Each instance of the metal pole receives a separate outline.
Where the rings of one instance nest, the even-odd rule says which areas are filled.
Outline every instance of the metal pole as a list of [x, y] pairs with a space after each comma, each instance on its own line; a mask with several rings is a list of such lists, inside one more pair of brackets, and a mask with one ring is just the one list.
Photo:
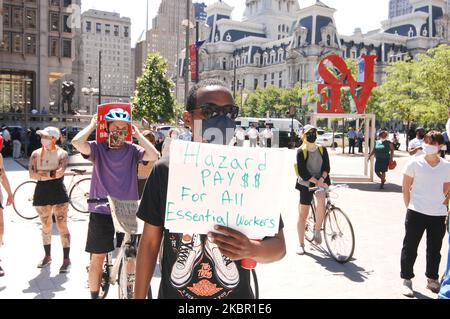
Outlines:
[[189, 67], [189, 49], [190, 29], [190, 16], [191, 0], [187, 0], [186, 17], [187, 21], [186, 32], [186, 41], [185, 45], [186, 49], [185, 56], [185, 96], [184, 101], [185, 99], [185, 104], [187, 107], [187, 103], [189, 91], [189, 71], [188, 73]]
[[99, 88], [99, 94], [98, 105], [101, 105], [102, 103], [102, 69], [102, 52], [100, 49], [99, 54]]
[[176, 25], [176, 72], [175, 82], [176, 98], [177, 104], [179, 100], [179, 90], [178, 86], [179, 82], [179, 73], [182, 67], [180, 68], [179, 62], [180, 42], [180, 22], [181, 24], [180, 17], [180, 3], [178, 0], [176, 3], [176, 17], [175, 21]]
[[196, 24], [196, 59], [196, 81], [194, 82], [198, 83], [199, 81], [199, 49], [197, 45], [199, 41], [199, 22], [197, 19]]
[[[25, 87], [24, 96], [25, 104], [24, 108], [25, 118], [25, 132], [27, 132], [29, 124], [28, 123], [28, 113], [27, 94], [27, 85], [28, 83], [26, 78], [24, 82]], [[28, 158], [28, 146], [29, 138], [28, 141], [25, 141], [24, 149], [25, 151], [24, 157], [27, 158]]]
[[233, 89], [233, 98], [235, 101], [236, 97], [236, 83], [237, 85], [236, 81], [237, 75], [236, 60], [233, 54], [233, 58], [234, 72]]

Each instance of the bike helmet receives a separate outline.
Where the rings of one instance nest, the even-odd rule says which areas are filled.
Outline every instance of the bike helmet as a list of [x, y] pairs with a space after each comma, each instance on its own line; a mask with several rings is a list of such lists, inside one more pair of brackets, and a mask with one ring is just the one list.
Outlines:
[[131, 117], [129, 113], [124, 110], [120, 108], [116, 108], [118, 109], [113, 109], [109, 111], [105, 117], [105, 119], [107, 122], [118, 121], [122, 122], [131, 123]]

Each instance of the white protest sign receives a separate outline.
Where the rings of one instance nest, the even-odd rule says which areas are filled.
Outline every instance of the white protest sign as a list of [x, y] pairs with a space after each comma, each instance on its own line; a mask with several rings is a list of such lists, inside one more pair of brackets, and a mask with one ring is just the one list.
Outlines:
[[165, 228], [172, 233], [206, 234], [214, 229], [214, 225], [222, 225], [237, 230], [252, 239], [261, 239], [265, 237], [273, 237], [278, 233], [280, 217], [286, 202], [283, 184], [293, 179], [288, 177], [288, 168], [286, 164], [290, 162], [284, 150], [278, 149], [268, 149], [246, 148], [195, 143], [180, 141], [173, 141], [170, 150], [170, 161], [169, 180], [165, 219]]

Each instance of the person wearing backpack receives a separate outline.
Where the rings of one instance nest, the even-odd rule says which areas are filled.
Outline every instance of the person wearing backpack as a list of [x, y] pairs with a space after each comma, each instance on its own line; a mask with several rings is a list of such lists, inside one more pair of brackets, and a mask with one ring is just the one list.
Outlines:
[[332, 184], [329, 176], [330, 172], [330, 165], [329, 156], [326, 148], [317, 144], [317, 128], [311, 125], [306, 125], [303, 130], [303, 145], [298, 149], [296, 171], [298, 177], [296, 185], [296, 189], [300, 191], [300, 198], [298, 228], [299, 243], [296, 253], [299, 255], [305, 255], [305, 227], [313, 197], [315, 198], [317, 208], [316, 213], [316, 223], [314, 233], [314, 240], [317, 245], [322, 244], [321, 230], [323, 221], [325, 216], [326, 202], [326, 195], [324, 190], [314, 192], [309, 189], [311, 187], [318, 187], [322, 189], [327, 189]]

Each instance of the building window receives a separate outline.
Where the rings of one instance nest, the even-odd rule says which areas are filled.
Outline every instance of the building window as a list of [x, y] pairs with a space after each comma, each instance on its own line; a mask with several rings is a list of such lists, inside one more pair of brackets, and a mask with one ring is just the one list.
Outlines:
[[275, 73], [271, 73], [271, 85], [274, 85], [275, 83]]
[[50, 0], [50, 6], [58, 6], [58, 8], [60, 4], [60, 0]]
[[31, 55], [35, 55], [36, 53], [36, 37], [33, 35], [25, 35], [25, 53]]
[[124, 28], [124, 37], [128, 38], [129, 36], [129, 28], [130, 27], [126, 26]]
[[63, 18], [63, 32], [67, 33], [71, 33], [71, 27], [69, 25], [69, 15], [64, 15]]
[[26, 23], [25, 27], [31, 29], [36, 29], [36, 10], [27, 8], [26, 11]]
[[57, 32], [59, 31], [59, 14], [54, 12], [53, 12], [51, 13], [50, 14], [50, 31]]
[[331, 35], [328, 34], [327, 37], [327, 46], [331, 46]]
[[57, 38], [50, 38], [49, 52], [49, 56], [54, 57], [58, 57], [59, 55], [59, 39]]
[[72, 4], [72, 0], [64, 0], [63, 2], [63, 6], [66, 7], [70, 6]]
[[254, 90], [256, 90], [258, 86], [258, 79], [255, 78], [254, 81]]
[[11, 40], [10, 37], [10, 33], [6, 32], [3, 33], [3, 38], [1, 43], [0, 44], [0, 51], [3, 52], [10, 52], [10, 44]]
[[92, 29], [92, 23], [91, 21], [87, 21], [86, 24], [86, 32], [90, 33]]
[[3, 13], [3, 26], [6, 27], [10, 27], [10, 7], [6, 6], [4, 6]]
[[267, 74], [264, 74], [264, 88], [268, 87], [267, 86]]
[[118, 25], [114, 25], [114, 36], [119, 36], [119, 26]]
[[13, 37], [13, 44], [12, 49], [13, 47], [13, 53], [22, 53], [23, 51], [23, 39], [21, 34], [14, 34]]
[[21, 28], [23, 25], [23, 13], [22, 8], [17, 7], [13, 7], [12, 10], [12, 27], [15, 28]]
[[105, 27], [105, 34], [109, 35], [111, 31], [110, 26], [111, 28], [110, 24], [106, 24]]
[[72, 41], [69, 39], [63, 39], [62, 42], [62, 57], [65, 58], [71, 58], [72, 56]]
[[96, 23], [96, 32], [97, 34], [101, 33], [102, 27], [101, 28], [101, 23]]

